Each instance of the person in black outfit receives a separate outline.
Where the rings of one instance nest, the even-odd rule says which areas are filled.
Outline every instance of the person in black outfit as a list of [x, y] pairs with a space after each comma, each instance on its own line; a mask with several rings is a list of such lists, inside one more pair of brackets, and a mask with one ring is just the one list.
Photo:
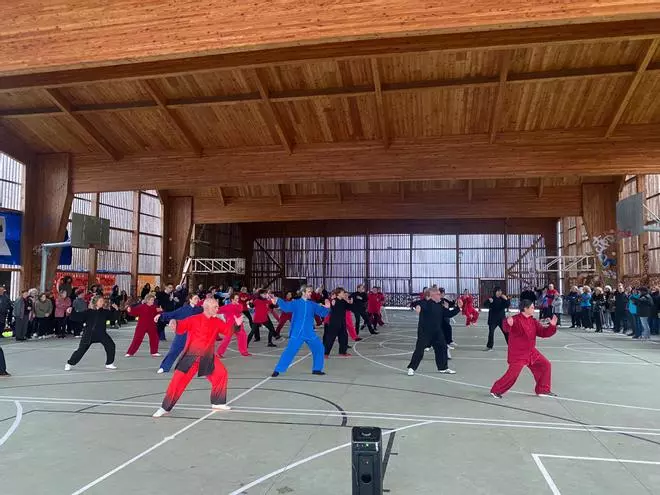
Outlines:
[[[450, 349], [454, 349], [455, 344], [453, 340], [453, 329], [451, 325], [451, 316], [446, 315], [443, 324], [443, 333], [447, 344]], [[447, 304], [450, 309], [455, 307], [456, 303], [453, 301], [445, 297], [446, 293], [443, 287], [438, 288], [441, 296], [441, 302]], [[449, 359], [451, 359], [450, 353], [448, 355]]]
[[6, 293], [6, 290], [4, 286], [0, 286], [0, 334], [4, 331], [7, 322], [8, 316], [12, 307], [12, 302], [10, 298]]
[[628, 302], [629, 298], [624, 288], [623, 284], [619, 284], [614, 294], [615, 300], [614, 323], [614, 332], [616, 333], [625, 332], [626, 328], [626, 314], [628, 307]]
[[[156, 293], [156, 297], [157, 305], [161, 308], [163, 312], [173, 312], [176, 308], [176, 300], [173, 293], [174, 287], [171, 283], [167, 283], [163, 290]], [[166, 325], [162, 319], [159, 319], [157, 326], [160, 341], [166, 341], [165, 330]]]
[[430, 346], [434, 348], [436, 366], [440, 373], [455, 374], [456, 372], [448, 368], [447, 343], [444, 336], [443, 326], [446, 318], [450, 318], [459, 313], [463, 303], [459, 300], [457, 307], [450, 309], [448, 304], [442, 301], [441, 292], [436, 288], [432, 288], [429, 292], [429, 299], [413, 302], [415, 311], [419, 314], [418, 331], [418, 336], [415, 349], [408, 367], [408, 376], [414, 375], [424, 355], [425, 348]]
[[362, 318], [370, 333], [375, 335], [379, 333], [372, 324], [367, 312], [367, 303], [368, 295], [363, 284], [359, 284], [355, 293], [350, 294], [350, 298], [352, 301], [352, 309], [355, 316], [356, 323], [355, 324], [356, 333], [359, 335], [360, 327]]
[[65, 371], [70, 371], [83, 357], [93, 343], [99, 343], [103, 345], [106, 353], [106, 363], [105, 367], [108, 369], [117, 369], [114, 364], [115, 356], [115, 344], [111, 337], [107, 334], [107, 321], [114, 317], [118, 309], [114, 304], [110, 310], [104, 308], [106, 302], [103, 296], [94, 296], [91, 301], [90, 308], [84, 314], [84, 320], [86, 324], [78, 349], [73, 353], [65, 366]]
[[11, 375], [12, 374], [8, 373], [6, 367], [6, 363], [4, 353], [1, 347], [0, 348], [0, 377], [10, 377]]
[[603, 313], [606, 301], [603, 291], [599, 286], [594, 289], [594, 293], [592, 297], [592, 321], [595, 323], [596, 327], [595, 333], [602, 333], [603, 321]]
[[579, 302], [580, 300], [580, 294], [577, 286], [574, 286], [569, 293], [567, 297], [569, 304], [568, 310], [571, 317], [571, 328], [581, 327], [580, 306]]
[[142, 300], [151, 292], [151, 288], [150, 283], [146, 283], [143, 287], [141, 291], [141, 294], [140, 299]]
[[325, 350], [325, 356], [328, 357], [336, 340], [339, 340], [339, 355], [345, 357], [349, 357], [348, 348], [348, 335], [346, 323], [346, 318], [347, 312], [352, 310], [353, 306], [347, 298], [347, 293], [342, 287], [335, 289], [331, 303], [331, 308], [329, 316], [329, 321], [325, 329], [323, 337], [323, 342]]
[[485, 306], [489, 308], [488, 317], [488, 324], [489, 330], [486, 351], [492, 351], [494, 344], [494, 333], [496, 328], [499, 327], [503, 334], [506, 342], [508, 343], [508, 335], [502, 330], [502, 323], [506, 315], [506, 311], [510, 305], [510, 300], [503, 293], [501, 287], [495, 287], [493, 291], [493, 295], [485, 302]]

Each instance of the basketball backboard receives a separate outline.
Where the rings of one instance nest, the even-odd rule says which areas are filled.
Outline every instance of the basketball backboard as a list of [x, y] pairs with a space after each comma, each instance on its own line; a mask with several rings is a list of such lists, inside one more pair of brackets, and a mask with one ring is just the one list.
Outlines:
[[616, 218], [618, 237], [627, 237], [640, 234], [645, 231], [644, 198], [644, 193], [637, 193], [617, 202], [616, 207]]
[[108, 219], [74, 213], [73, 212], [71, 220], [71, 247], [86, 248], [93, 247], [106, 250], [109, 246], [109, 240], [110, 222]]

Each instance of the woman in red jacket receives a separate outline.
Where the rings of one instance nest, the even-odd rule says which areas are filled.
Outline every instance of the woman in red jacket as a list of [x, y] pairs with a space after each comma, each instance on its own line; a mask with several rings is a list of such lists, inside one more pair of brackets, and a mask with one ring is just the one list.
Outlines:
[[[217, 352], [218, 357], [223, 358], [231, 339], [234, 334], [236, 337], [238, 348], [242, 356], [248, 357], [252, 355], [248, 351], [248, 339], [242, 324], [240, 329], [236, 330], [231, 336], [225, 336], [218, 347]], [[231, 297], [231, 302], [219, 308], [217, 313], [224, 316], [225, 321], [231, 322], [242, 315], [242, 305], [239, 299], [239, 294], [235, 293]]]
[[503, 321], [502, 329], [508, 336], [508, 369], [504, 375], [493, 384], [491, 391], [491, 395], [496, 398], [502, 398], [503, 394], [512, 388], [525, 365], [529, 367], [536, 381], [535, 393], [540, 396], [557, 396], [551, 390], [551, 364], [547, 358], [536, 349], [536, 337], [549, 338], [556, 333], [557, 317], [553, 317], [548, 326], [544, 326], [534, 318], [534, 302], [525, 299], [521, 304], [521, 312], [513, 317], [509, 317]]
[[367, 311], [369, 315], [374, 330], [378, 325], [383, 326], [384, 324], [382, 317], [382, 307], [384, 303], [384, 294], [381, 293], [379, 287], [373, 287], [370, 292], [368, 296], [367, 305]]
[[258, 291], [257, 297], [252, 302], [255, 311], [253, 318], [252, 330], [248, 336], [248, 346], [253, 337], [254, 337], [255, 342], [260, 341], [260, 328], [263, 324], [268, 330], [268, 347], [277, 347], [273, 342], [273, 338], [276, 337], [275, 329], [271, 320], [268, 314], [271, 308], [271, 300], [267, 298], [267, 291], [263, 289]]
[[478, 319], [479, 314], [478, 310], [474, 306], [474, 299], [467, 289], [465, 289], [463, 295], [461, 295], [459, 299], [463, 302], [462, 314], [466, 317], [466, 326], [475, 325]]
[[146, 333], [149, 338], [150, 352], [153, 357], [158, 357], [162, 355], [158, 352], [159, 338], [155, 317], [163, 310], [154, 304], [155, 298], [154, 294], [148, 294], [145, 298], [143, 303], [132, 307], [127, 307], [127, 313], [138, 318], [138, 322], [135, 330], [134, 337], [127, 351], [125, 357], [132, 357], [137, 351], [141, 345]]
[[[279, 316], [278, 325], [275, 331], [278, 336], [281, 336], [281, 331], [287, 322], [291, 321], [292, 317], [292, 313], [282, 311]], [[291, 292], [287, 292], [285, 299], [286, 303], [292, 301], [293, 296]]]

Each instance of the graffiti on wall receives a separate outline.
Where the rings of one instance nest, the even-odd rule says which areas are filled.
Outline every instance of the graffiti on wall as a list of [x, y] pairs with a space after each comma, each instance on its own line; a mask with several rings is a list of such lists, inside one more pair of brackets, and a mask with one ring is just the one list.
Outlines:
[[613, 231], [592, 237], [591, 242], [597, 259], [600, 264], [600, 266], [603, 278], [608, 279], [616, 280], [617, 277], [616, 272], [617, 263], [616, 256], [616, 236]]

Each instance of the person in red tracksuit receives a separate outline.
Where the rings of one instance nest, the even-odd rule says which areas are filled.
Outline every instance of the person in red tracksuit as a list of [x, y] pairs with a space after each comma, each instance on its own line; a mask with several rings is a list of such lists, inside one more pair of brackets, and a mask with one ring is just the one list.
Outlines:
[[132, 357], [137, 351], [141, 345], [146, 334], [149, 338], [150, 352], [153, 357], [158, 357], [162, 354], [158, 353], [159, 337], [155, 317], [163, 310], [155, 305], [155, 296], [149, 293], [144, 299], [144, 303], [131, 307], [127, 306], [127, 313], [138, 318], [138, 322], [135, 330], [134, 337], [126, 353], [126, 357]]
[[[278, 321], [278, 325], [275, 330], [277, 335], [281, 335], [281, 331], [287, 322], [291, 321], [292, 317], [292, 313], [281, 311]], [[292, 292], [287, 292], [285, 299], [286, 303], [292, 301], [293, 297]]]
[[462, 313], [466, 318], [466, 326], [475, 325], [477, 321], [479, 316], [479, 312], [474, 306], [474, 299], [467, 289], [465, 289], [463, 294], [459, 298], [463, 303]]
[[214, 348], [217, 337], [221, 334], [228, 338], [242, 326], [243, 316], [237, 317], [227, 323], [217, 317], [218, 303], [215, 299], [205, 299], [203, 306], [203, 313], [185, 319], [177, 323], [177, 334], [187, 333], [187, 341], [161, 406], [152, 416], [157, 418], [169, 413], [183, 393], [190, 382], [195, 376], [205, 377], [211, 382], [211, 402], [213, 410], [230, 410], [226, 403], [226, 398], [228, 375], [226, 369], [214, 352]]
[[376, 328], [377, 325], [383, 326], [384, 324], [381, 313], [382, 309], [382, 305], [384, 300], [384, 295], [380, 293], [378, 287], [373, 287], [370, 292], [368, 296], [367, 305], [367, 310], [373, 327]]
[[535, 393], [540, 396], [557, 396], [551, 390], [551, 364], [547, 358], [536, 349], [536, 337], [549, 338], [556, 333], [557, 319], [555, 315], [546, 327], [534, 317], [534, 302], [524, 299], [521, 304], [521, 312], [513, 317], [509, 317], [503, 321], [502, 329], [508, 336], [508, 369], [504, 375], [493, 384], [491, 391], [491, 395], [496, 398], [502, 398], [503, 394], [512, 388], [525, 365], [529, 367], [534, 376], [536, 383]]
[[247, 320], [249, 325], [251, 326], [253, 322], [252, 317], [249, 310], [248, 303], [254, 298], [248, 293], [248, 289], [246, 287], [242, 287], [239, 293], [239, 300], [242, 306], [242, 313]]
[[268, 347], [277, 347], [273, 342], [273, 338], [278, 336], [268, 314], [271, 308], [271, 301], [268, 297], [266, 289], [259, 290], [256, 298], [252, 302], [255, 311], [252, 325], [252, 329], [248, 337], [248, 346], [254, 336], [255, 343], [256, 342], [260, 341], [260, 328], [263, 324], [268, 330]]
[[[231, 295], [231, 302], [223, 306], [218, 308], [218, 314], [224, 316], [225, 320], [230, 322], [242, 315], [242, 306], [239, 300], [239, 294], [235, 293]], [[234, 332], [238, 345], [238, 349], [242, 356], [248, 357], [252, 355], [248, 351], [248, 343], [247, 334], [241, 325], [241, 328]], [[230, 336], [224, 338], [218, 347], [217, 352], [218, 357], [223, 358], [232, 337]]]

